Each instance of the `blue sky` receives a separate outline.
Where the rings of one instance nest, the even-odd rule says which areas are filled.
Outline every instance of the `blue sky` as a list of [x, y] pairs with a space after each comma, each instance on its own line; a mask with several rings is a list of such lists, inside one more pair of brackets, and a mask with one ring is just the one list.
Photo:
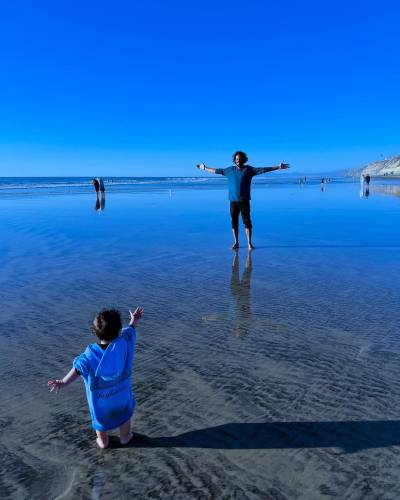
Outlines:
[[308, 172], [354, 167], [379, 158], [400, 153], [400, 38], [398, 34], [399, 4], [395, 1], [251, 1], [117, 1], [23, 1], [2, 3], [0, 19], [0, 176], [13, 175], [194, 175], [194, 163], [202, 161], [212, 166], [228, 165], [234, 149], [244, 149], [255, 166], [273, 165], [282, 160], [291, 162], [294, 170]]

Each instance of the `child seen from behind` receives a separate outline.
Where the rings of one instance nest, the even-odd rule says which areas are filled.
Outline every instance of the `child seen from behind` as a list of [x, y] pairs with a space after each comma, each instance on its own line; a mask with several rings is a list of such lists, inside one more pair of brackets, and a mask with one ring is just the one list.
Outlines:
[[135, 326], [145, 312], [141, 306], [130, 312], [130, 322], [128, 327], [122, 329], [120, 313], [114, 309], [104, 309], [97, 314], [93, 322], [91, 329], [100, 342], [90, 344], [83, 353], [73, 360], [73, 369], [61, 380], [49, 380], [48, 384], [51, 392], [57, 392], [63, 387], [68, 385], [81, 376], [84, 380], [92, 425], [97, 435], [97, 443], [100, 448], [107, 448], [109, 440], [107, 431], [119, 427], [121, 444], [126, 445], [132, 437], [130, 420], [135, 407], [135, 399], [132, 391], [131, 377], [136, 336]]

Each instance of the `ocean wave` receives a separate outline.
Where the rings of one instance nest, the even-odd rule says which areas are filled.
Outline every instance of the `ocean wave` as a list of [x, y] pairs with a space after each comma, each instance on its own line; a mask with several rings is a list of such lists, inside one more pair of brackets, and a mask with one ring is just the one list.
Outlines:
[[[11, 195], [58, 194], [81, 194], [93, 192], [92, 177], [21, 177], [0, 177], [0, 196]], [[157, 191], [162, 190], [185, 189], [216, 189], [227, 184], [227, 179], [222, 176], [196, 177], [184, 177], [104, 177], [103, 181], [107, 192], [128, 192], [136, 190], [152, 190]], [[256, 177], [253, 182], [257, 185], [272, 186], [280, 186], [298, 184], [298, 177], [294, 175], [273, 175]], [[315, 184], [320, 182], [320, 178], [309, 178], [306, 184]], [[350, 179], [333, 179], [334, 182], [352, 182]]]
[[[36, 190], [75, 188], [88, 188], [92, 189], [92, 179], [59, 179], [19, 178], [18, 180], [11, 178], [0, 178], [0, 190]], [[222, 179], [216, 179], [193, 177], [166, 177], [160, 178], [117, 178], [103, 179], [105, 186], [111, 188], [120, 186], [157, 185], [182, 184], [199, 184], [220, 182]]]

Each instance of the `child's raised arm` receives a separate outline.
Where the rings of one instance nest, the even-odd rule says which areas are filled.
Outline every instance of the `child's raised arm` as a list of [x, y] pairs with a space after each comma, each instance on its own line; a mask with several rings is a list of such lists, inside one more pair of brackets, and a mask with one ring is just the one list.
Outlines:
[[130, 317], [130, 321], [129, 326], [130, 326], [134, 327], [137, 323], [142, 317], [144, 313], [144, 311], [143, 307], [139, 306], [134, 311], [130, 310], [129, 309]]
[[68, 385], [78, 378], [79, 376], [75, 368], [72, 368], [62, 380], [49, 380], [47, 384], [49, 387], [51, 392], [55, 391], [56, 393], [63, 387]]

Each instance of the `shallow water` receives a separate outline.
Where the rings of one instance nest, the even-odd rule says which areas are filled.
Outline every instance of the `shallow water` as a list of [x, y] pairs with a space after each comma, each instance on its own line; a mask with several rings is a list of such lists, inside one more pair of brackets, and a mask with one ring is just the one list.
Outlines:
[[[256, 185], [252, 205], [255, 251], [248, 258], [243, 235], [237, 261], [232, 251], [226, 187], [118, 192], [107, 192], [104, 211], [96, 210], [94, 194], [73, 194], [0, 197], [1, 399], [0, 422], [0, 482], [2, 494], [15, 498], [106, 498], [119, 496], [161, 498], [399, 498], [400, 426], [399, 341], [400, 202], [398, 185], [372, 184], [369, 198], [359, 196], [359, 184], [328, 184], [323, 193], [318, 185]], [[87, 327], [98, 308], [116, 305], [127, 319], [128, 308], [142, 303], [147, 311], [140, 327], [133, 381], [138, 402], [133, 425], [139, 435], [133, 447], [121, 449], [116, 445], [104, 452], [96, 449], [80, 380], [56, 396], [47, 392], [47, 379], [64, 375], [76, 355], [92, 340]]]

